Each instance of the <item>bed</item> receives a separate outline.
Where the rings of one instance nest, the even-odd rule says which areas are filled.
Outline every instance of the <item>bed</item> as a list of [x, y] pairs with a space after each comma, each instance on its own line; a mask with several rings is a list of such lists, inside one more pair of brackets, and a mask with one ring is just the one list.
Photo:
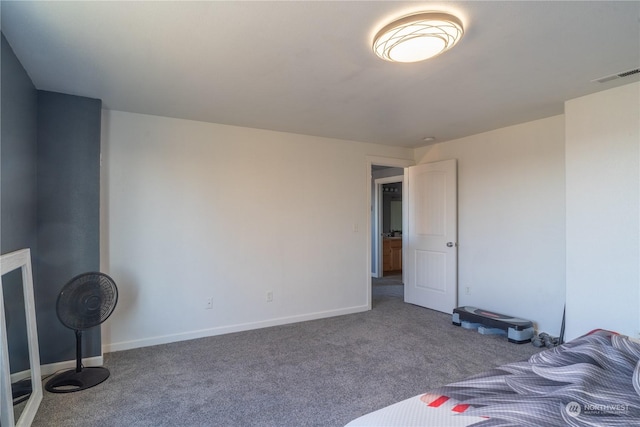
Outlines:
[[362, 427], [473, 426], [484, 427], [507, 426], [640, 426], [640, 341], [605, 330], [597, 330], [562, 345], [533, 355], [526, 361], [507, 364], [461, 381], [449, 384], [360, 417], [349, 423], [346, 427]]

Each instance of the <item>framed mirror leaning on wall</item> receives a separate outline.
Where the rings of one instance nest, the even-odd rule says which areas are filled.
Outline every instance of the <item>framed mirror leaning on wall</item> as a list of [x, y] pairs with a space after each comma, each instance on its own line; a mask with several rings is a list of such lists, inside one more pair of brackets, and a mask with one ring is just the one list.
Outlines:
[[[0, 282], [0, 423], [1, 427], [29, 426], [32, 422], [43, 397], [35, 309], [30, 249], [24, 249], [0, 256], [1, 277]], [[26, 399], [14, 407], [12, 385], [15, 389], [17, 384], [28, 384], [30, 389]]]

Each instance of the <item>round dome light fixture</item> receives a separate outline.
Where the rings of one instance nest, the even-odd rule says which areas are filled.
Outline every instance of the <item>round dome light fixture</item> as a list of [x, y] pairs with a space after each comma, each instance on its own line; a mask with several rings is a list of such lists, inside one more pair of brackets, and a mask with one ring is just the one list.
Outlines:
[[438, 55], [452, 48], [461, 38], [464, 32], [461, 21], [455, 16], [440, 12], [421, 12], [403, 17], [383, 27], [374, 37], [373, 50], [382, 59], [393, 62], [416, 62], [428, 59]]

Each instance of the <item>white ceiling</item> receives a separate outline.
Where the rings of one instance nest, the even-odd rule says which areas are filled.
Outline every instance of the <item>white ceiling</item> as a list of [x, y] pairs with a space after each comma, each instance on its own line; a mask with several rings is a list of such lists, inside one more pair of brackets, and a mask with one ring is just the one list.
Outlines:
[[[601, 84], [590, 80], [640, 67], [640, 1], [538, 2], [521, 1], [423, 2], [369, 1], [152, 2], [1, 2], [2, 31], [37, 88], [103, 99], [103, 106], [109, 109], [407, 147], [426, 145], [422, 138], [433, 135], [439, 142], [562, 113], [563, 101], [638, 80], [638, 75]], [[391, 19], [413, 11], [438, 10], [456, 13], [465, 25], [465, 36], [454, 49], [430, 61], [414, 64], [392, 64], [378, 59], [371, 50], [372, 35]]]

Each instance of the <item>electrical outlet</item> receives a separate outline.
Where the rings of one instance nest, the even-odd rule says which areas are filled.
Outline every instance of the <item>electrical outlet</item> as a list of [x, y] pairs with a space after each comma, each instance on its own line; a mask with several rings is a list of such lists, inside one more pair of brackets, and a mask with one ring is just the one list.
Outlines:
[[213, 299], [214, 298], [210, 297], [206, 299], [205, 308], [206, 309], [212, 309], [213, 307]]
[[470, 294], [470, 287], [467, 286], [465, 289], [465, 294], [468, 295]]
[[269, 302], [273, 302], [273, 293], [272, 291], [268, 291], [266, 295], [266, 301]]

